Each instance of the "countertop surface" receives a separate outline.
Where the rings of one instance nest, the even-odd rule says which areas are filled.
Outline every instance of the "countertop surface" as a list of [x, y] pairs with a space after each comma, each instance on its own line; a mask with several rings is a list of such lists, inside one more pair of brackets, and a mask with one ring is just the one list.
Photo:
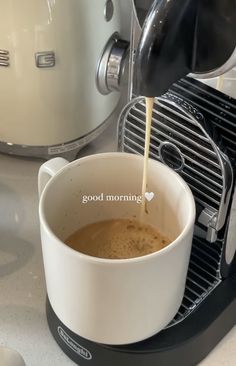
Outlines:
[[[46, 293], [41, 248], [39, 227], [38, 208], [37, 178], [38, 170], [43, 161], [18, 158], [0, 154], [0, 345], [9, 347], [18, 351], [23, 357], [27, 366], [69, 366], [74, 364], [59, 348], [50, 333], [47, 325], [45, 311], [45, 299]], [[205, 366], [236, 366], [236, 326], [231, 331], [200, 365]], [[78, 157], [94, 153], [116, 150], [116, 126], [113, 124], [94, 142], [80, 152]]]

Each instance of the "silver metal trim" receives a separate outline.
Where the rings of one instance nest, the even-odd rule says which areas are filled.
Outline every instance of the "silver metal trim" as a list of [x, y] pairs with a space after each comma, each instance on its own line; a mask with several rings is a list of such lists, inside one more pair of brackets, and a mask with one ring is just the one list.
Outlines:
[[116, 112], [116, 108], [101, 125], [89, 133], [78, 138], [65, 143], [53, 145], [45, 146], [36, 146], [24, 145], [16, 144], [9, 142], [0, 141], [0, 153], [24, 157], [35, 158], [40, 158], [48, 160], [54, 157], [55, 155], [63, 157], [70, 161], [74, 160], [77, 156], [80, 150], [96, 138], [109, 126], [112, 121], [112, 117]]
[[8, 50], [4, 50], [0, 49], [0, 55], [8, 55], [9, 53], [9, 51]]
[[198, 222], [204, 226], [209, 228], [208, 229], [206, 239], [209, 242], [214, 242], [217, 240], [217, 236], [216, 225], [218, 218], [218, 211], [212, 208], [211, 209], [207, 208], [205, 208], [201, 213], [198, 219]]
[[128, 67], [128, 56], [129, 42], [125, 41], [121, 39], [118, 33], [114, 33], [108, 41], [105, 47], [99, 60], [96, 72], [96, 85], [98, 90], [101, 94], [106, 95], [114, 91], [120, 91], [122, 77], [125, 73]]
[[45, 51], [43, 52], [39, 52], [35, 53], [35, 62], [37, 67], [40, 68], [51, 68], [55, 66], [56, 61], [55, 52], [53, 51]]
[[110, 93], [111, 92], [108, 87], [107, 82], [107, 71], [109, 60], [109, 59], [112, 49], [119, 38], [119, 35], [116, 31], [109, 39], [106, 44], [99, 59], [96, 72], [96, 85], [98, 90], [101, 94], [106, 95]]
[[228, 232], [226, 240], [225, 259], [227, 264], [230, 265], [235, 255], [236, 249], [236, 239], [235, 235], [236, 225], [236, 185], [235, 187], [233, 197], [230, 214], [229, 223], [227, 232]]
[[10, 66], [10, 62], [9, 51], [5, 50], [0, 50], [0, 66], [7, 67], [9, 67]]
[[110, 91], [120, 91], [121, 82], [123, 76], [128, 75], [128, 56], [129, 42], [118, 39], [114, 45], [111, 51], [108, 63], [107, 69], [106, 82], [107, 86]]

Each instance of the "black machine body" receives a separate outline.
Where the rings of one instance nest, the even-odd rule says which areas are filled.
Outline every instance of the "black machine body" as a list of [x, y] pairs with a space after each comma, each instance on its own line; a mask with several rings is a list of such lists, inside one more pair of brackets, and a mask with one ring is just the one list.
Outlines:
[[140, 40], [136, 52], [134, 70], [134, 86], [136, 94], [150, 97], [159, 96], [167, 91], [172, 84], [181, 78], [191, 73], [198, 74], [199, 76], [211, 73], [215, 75], [224, 73], [233, 67], [236, 63], [236, 55], [235, 51], [236, 43], [236, 0], [168, 0], [142, 1], [136, 0], [134, 3], [138, 20], [142, 29]]

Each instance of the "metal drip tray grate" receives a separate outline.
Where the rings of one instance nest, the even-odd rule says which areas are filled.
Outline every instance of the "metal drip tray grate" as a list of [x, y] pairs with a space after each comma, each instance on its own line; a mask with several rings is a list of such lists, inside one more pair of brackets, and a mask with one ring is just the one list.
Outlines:
[[222, 244], [219, 240], [213, 244], [201, 239], [194, 237], [192, 251], [186, 284], [185, 293], [181, 307], [173, 320], [168, 327], [172, 326], [184, 319], [203, 301], [205, 297], [209, 295], [221, 281], [220, 272], [219, 270], [222, 251]]
[[197, 108], [207, 119], [214, 135], [220, 140], [220, 143], [224, 148], [225, 153], [232, 158], [232, 159], [236, 164], [236, 123], [235, 119], [236, 113], [236, 100], [223, 94], [192, 78], [187, 77], [182, 79], [171, 87], [170, 92], [177, 96], [183, 98]]
[[[223, 199], [222, 194], [224, 189], [223, 185], [222, 166], [217, 150], [215, 150], [213, 144], [208, 136], [201, 129], [196, 123], [201, 116], [196, 115], [195, 121], [178, 110], [174, 110], [174, 106], [168, 99], [165, 103], [164, 99], [156, 101], [153, 114], [150, 149], [150, 157], [161, 160], [160, 153], [160, 146], [167, 141], [178, 149], [181, 153], [181, 158], [184, 163], [181, 173], [193, 191], [195, 198], [202, 206], [212, 208], [218, 210]], [[134, 104], [125, 117], [121, 139], [121, 144], [126, 151], [142, 154], [144, 153], [145, 132], [145, 106], [143, 100]]]
[[[229, 201], [232, 188], [233, 178], [233, 173], [231, 164], [226, 154], [223, 153], [208, 132], [209, 128], [207, 121], [202, 114], [194, 107], [186, 102], [184, 99], [170, 93], [166, 93], [163, 97], [155, 99], [153, 111], [150, 146], [150, 157], [161, 161], [179, 173], [187, 183], [192, 190], [197, 206], [197, 217], [198, 223], [206, 232], [205, 236], [211, 242], [216, 241], [218, 233], [224, 226], [227, 215]], [[144, 98], [140, 97], [132, 100], [125, 108], [121, 114], [119, 128], [119, 145], [123, 151], [144, 155], [145, 135], [145, 120], [146, 110]]]

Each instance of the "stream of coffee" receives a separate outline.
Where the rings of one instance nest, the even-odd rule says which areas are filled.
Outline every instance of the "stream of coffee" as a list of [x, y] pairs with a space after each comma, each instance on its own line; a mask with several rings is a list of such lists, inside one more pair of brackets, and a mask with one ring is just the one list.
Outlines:
[[224, 82], [224, 75], [225, 74], [221, 75], [217, 78], [217, 82], [216, 89], [220, 91], [222, 91]]
[[145, 196], [146, 191], [147, 192], [148, 188], [147, 184], [148, 172], [148, 163], [150, 148], [151, 128], [152, 117], [154, 101], [154, 98], [147, 97], [145, 98], [146, 104], [146, 125], [145, 138], [145, 142], [144, 163], [143, 168], [142, 189], [142, 200], [140, 216], [140, 222], [142, 222], [144, 218], [145, 212], [147, 213], [147, 202]]

